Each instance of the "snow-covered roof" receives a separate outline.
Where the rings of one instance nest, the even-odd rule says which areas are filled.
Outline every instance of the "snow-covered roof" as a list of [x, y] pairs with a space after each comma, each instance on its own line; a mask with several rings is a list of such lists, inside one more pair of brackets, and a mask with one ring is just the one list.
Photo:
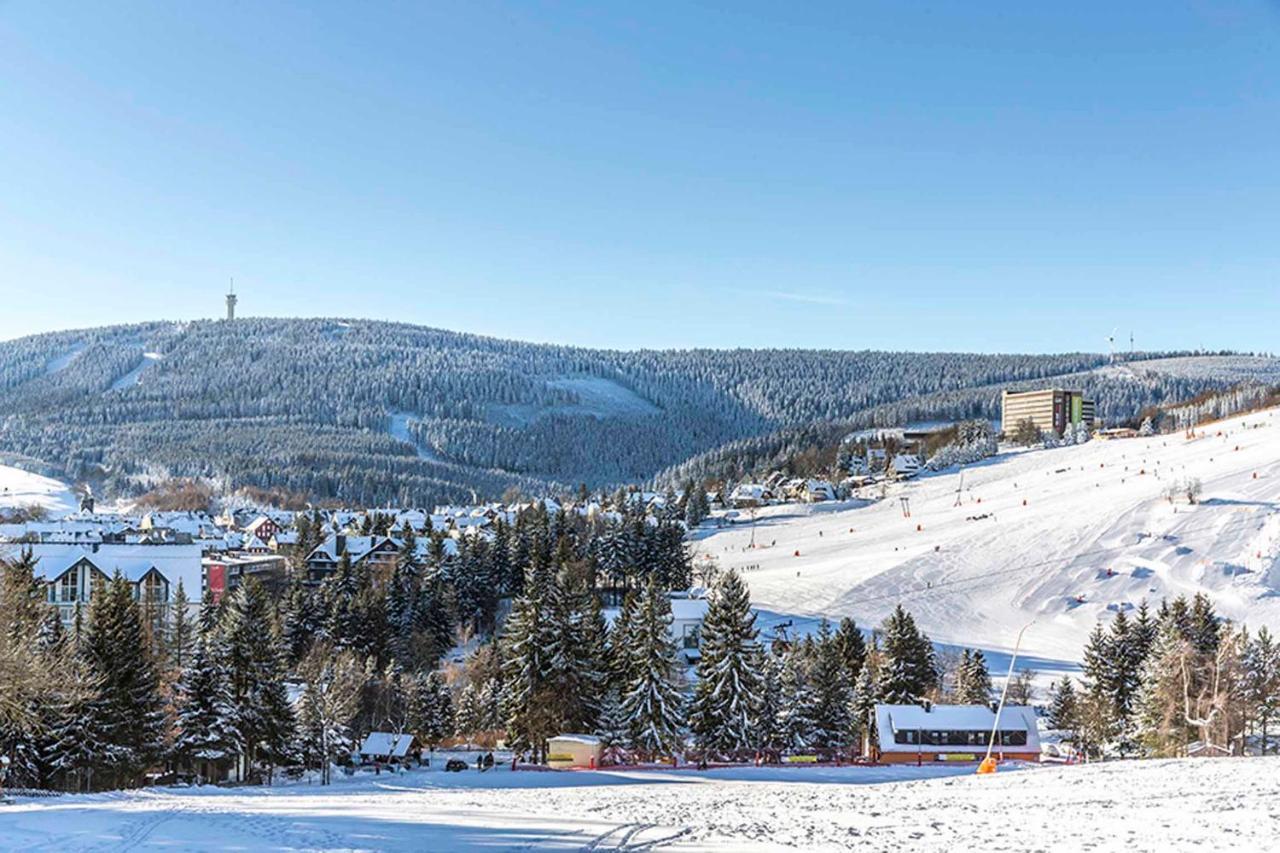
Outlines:
[[[983, 705], [934, 705], [927, 709], [919, 705], [897, 705], [877, 704], [875, 710], [882, 751], [955, 751], [958, 745], [912, 744], [895, 743], [895, 732], [966, 732], [988, 734], [993, 730], [996, 717], [994, 711]], [[1036, 717], [1033, 709], [1025, 706], [1006, 706], [1001, 710], [999, 731], [1026, 732], [1026, 744], [1015, 747], [1018, 752], [1040, 752]], [[975, 738], [985, 744], [986, 738]]]
[[671, 602], [673, 621], [679, 622], [686, 621], [701, 621], [705, 619], [709, 606], [708, 600], [701, 598], [673, 598]]
[[596, 736], [587, 734], [563, 734], [548, 738], [548, 742], [556, 742], [577, 743], [590, 746], [596, 746], [601, 743], [600, 738]]
[[371, 732], [365, 739], [359, 750], [360, 754], [366, 756], [386, 756], [396, 758], [402, 758], [407, 755], [414, 742], [414, 737], [411, 733]]
[[[38, 561], [35, 569], [36, 575], [46, 581], [54, 580], [82, 559], [87, 560], [110, 578], [118, 569], [130, 582], [138, 582], [153, 568], [175, 587], [180, 580], [190, 596], [196, 594], [202, 584], [201, 565], [202, 547], [197, 544], [166, 544], [154, 545], [105, 543], [101, 544], [63, 544], [39, 543], [29, 546], [7, 546], [11, 548], [30, 547]], [[7, 547], [0, 545], [0, 555]]]

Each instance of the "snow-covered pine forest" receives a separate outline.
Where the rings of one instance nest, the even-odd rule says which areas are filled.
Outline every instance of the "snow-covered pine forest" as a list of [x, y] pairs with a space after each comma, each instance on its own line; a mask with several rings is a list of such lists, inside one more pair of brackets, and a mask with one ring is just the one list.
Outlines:
[[[422, 505], [498, 495], [513, 486], [532, 494], [583, 481], [593, 487], [645, 480], [698, 454], [755, 455], [786, 444], [791, 429], [993, 415], [1002, 386], [1051, 381], [1079, 386], [1097, 397], [1104, 419], [1132, 417], [1146, 406], [1251, 379], [1276, 378], [1276, 360], [1242, 356], [1142, 357], [1118, 369], [1096, 354], [1016, 355], [789, 350], [606, 351], [514, 342], [386, 322], [328, 320], [244, 319], [226, 322], [154, 323], [47, 334], [0, 343], [0, 453], [51, 476], [97, 484], [108, 494], [135, 494], [171, 477], [205, 477], [229, 488], [252, 486], [364, 505]], [[680, 479], [707, 466], [704, 456], [678, 471]]]

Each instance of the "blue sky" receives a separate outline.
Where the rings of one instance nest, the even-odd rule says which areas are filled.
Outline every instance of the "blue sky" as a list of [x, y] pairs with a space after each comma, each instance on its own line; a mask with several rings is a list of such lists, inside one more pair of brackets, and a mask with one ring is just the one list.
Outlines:
[[1274, 2], [588, 3], [91, 3], [0, 1], [0, 338], [59, 328], [219, 315], [228, 278], [235, 275], [242, 314], [379, 317], [521, 339], [616, 347], [767, 346], [1003, 351], [1101, 350], [1111, 329], [1147, 348], [1218, 347], [1274, 350], [1280, 306], [1280, 5]]

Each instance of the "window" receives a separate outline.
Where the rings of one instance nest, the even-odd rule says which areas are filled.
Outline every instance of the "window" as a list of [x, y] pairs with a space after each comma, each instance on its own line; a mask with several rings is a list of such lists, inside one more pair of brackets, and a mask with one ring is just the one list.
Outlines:
[[[990, 731], [972, 730], [894, 730], [894, 744], [903, 745], [952, 746], [985, 747], [990, 739]], [[1025, 746], [1027, 742], [1027, 732], [1023, 730], [1003, 730], [998, 733], [997, 743], [1002, 746]]]
[[700, 645], [700, 625], [685, 625], [683, 631], [682, 645], [683, 649], [697, 649]]
[[62, 575], [58, 582], [58, 602], [71, 603], [78, 600], [79, 584], [79, 567], [75, 566]]
[[142, 594], [143, 601], [147, 603], [164, 603], [167, 599], [166, 582], [157, 572], [152, 571], [144, 578]]

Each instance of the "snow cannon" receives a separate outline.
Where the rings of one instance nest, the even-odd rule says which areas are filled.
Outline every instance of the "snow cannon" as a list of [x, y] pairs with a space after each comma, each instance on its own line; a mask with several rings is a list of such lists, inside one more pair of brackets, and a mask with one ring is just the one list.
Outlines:
[[993, 757], [987, 755], [980, 763], [976, 772], [979, 775], [995, 774], [997, 770], [997, 760]]

